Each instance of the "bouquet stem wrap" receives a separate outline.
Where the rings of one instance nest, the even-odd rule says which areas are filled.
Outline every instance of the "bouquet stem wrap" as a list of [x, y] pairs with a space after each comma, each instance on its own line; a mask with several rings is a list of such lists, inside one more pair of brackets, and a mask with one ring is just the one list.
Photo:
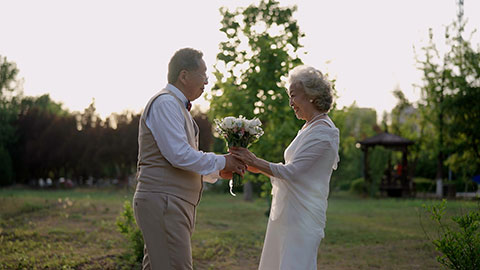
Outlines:
[[[241, 175], [238, 174], [234, 172], [233, 175], [232, 179], [229, 180], [230, 195], [235, 196], [237, 195], [234, 193], [233, 192], [233, 188], [236, 182], [238, 186], [241, 183], [242, 179]], [[249, 146], [244, 144], [232, 142], [232, 143], [227, 142], [228, 147], [242, 147], [246, 148]]]
[[[215, 119], [215, 123], [217, 124], [216, 130], [226, 141], [228, 147], [241, 147], [248, 148], [251, 144], [259, 139], [263, 135], [263, 131], [261, 127], [261, 123], [259, 119], [255, 118], [251, 120], [248, 120], [241, 116], [239, 118], [231, 117], [226, 117], [221, 120]], [[236, 196], [233, 192], [234, 183], [241, 184], [241, 175], [234, 173], [232, 178], [229, 182], [230, 192], [232, 196]]]

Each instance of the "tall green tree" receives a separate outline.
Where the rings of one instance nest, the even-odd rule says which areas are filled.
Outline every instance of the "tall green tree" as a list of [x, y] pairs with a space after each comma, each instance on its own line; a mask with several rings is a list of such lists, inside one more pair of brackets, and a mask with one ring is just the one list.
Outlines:
[[436, 137], [434, 148], [438, 159], [437, 179], [444, 179], [445, 165], [462, 175], [472, 175], [480, 173], [480, 108], [477, 103], [480, 98], [480, 47], [474, 48], [470, 41], [464, 37], [465, 22], [461, 20], [446, 27], [445, 36], [446, 53], [441, 53], [434, 42], [431, 30], [429, 44], [423, 48], [425, 55], [424, 59], [418, 61], [420, 65], [420, 69], [424, 74], [423, 78], [421, 106], [424, 118], [433, 126]]
[[[283, 152], [295, 135], [301, 125], [301, 121], [297, 120], [290, 108], [284, 80], [290, 69], [302, 63], [299, 57], [300, 39], [304, 35], [300, 30], [296, 20], [293, 16], [297, 6], [289, 7], [281, 7], [278, 1], [270, 0], [266, 1], [262, 0], [258, 5], [253, 4], [245, 8], [239, 8], [233, 11], [223, 8], [219, 9], [223, 18], [221, 32], [225, 33], [226, 41], [221, 42], [214, 73], [216, 80], [210, 98], [210, 108], [209, 117], [213, 119], [228, 116], [235, 116], [242, 115], [248, 118], [258, 117], [262, 122], [265, 133], [258, 143], [252, 146], [252, 150], [259, 156], [268, 160], [276, 162], [283, 161]], [[270, 189], [267, 183], [266, 190]]]
[[15, 128], [13, 124], [16, 118], [18, 106], [17, 102], [18, 98], [17, 96], [21, 90], [22, 80], [17, 78], [19, 71], [15, 63], [7, 61], [7, 58], [0, 55], [0, 185], [7, 185], [13, 183], [14, 177], [11, 150], [15, 141]]
[[445, 113], [448, 118], [448, 125], [446, 129], [450, 136], [448, 141], [450, 156], [447, 158], [446, 163], [450, 169], [464, 176], [471, 176], [475, 174], [480, 174], [480, 107], [478, 103], [480, 99], [480, 44], [475, 48], [473, 44], [468, 40], [462, 37], [462, 31], [464, 25], [453, 24], [453, 30], [458, 29], [458, 36], [452, 35], [448, 37], [448, 43], [451, 47], [444, 61], [448, 63], [445, 71], [448, 90], [448, 97], [444, 101]]
[[443, 61], [443, 58], [436, 45], [433, 40], [433, 33], [431, 28], [429, 34], [429, 44], [421, 49], [425, 52], [425, 56], [423, 60], [416, 60], [420, 65], [419, 69], [423, 72], [423, 85], [421, 86], [422, 100], [422, 117], [428, 121], [432, 126], [434, 131], [432, 149], [435, 153], [437, 161], [436, 180], [441, 182], [445, 174], [444, 159], [445, 161], [445, 134], [445, 113], [444, 100], [447, 93], [446, 82], [446, 73], [445, 69], [447, 63]]

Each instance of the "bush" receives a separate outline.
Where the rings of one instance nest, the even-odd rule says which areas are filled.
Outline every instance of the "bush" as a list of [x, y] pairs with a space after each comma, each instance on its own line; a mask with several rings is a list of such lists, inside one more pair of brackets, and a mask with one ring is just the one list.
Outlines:
[[455, 225], [446, 225], [442, 220], [444, 216], [447, 201], [443, 200], [440, 204], [429, 206], [422, 205], [431, 215], [432, 220], [439, 226], [437, 239], [433, 239], [432, 242], [436, 248], [442, 255], [437, 257], [437, 261], [450, 269], [459, 269], [463, 270], [476, 269], [480, 269], [480, 209], [475, 209], [470, 211], [463, 215], [451, 217]]
[[351, 182], [343, 182], [338, 185], [338, 190], [343, 191], [347, 191], [349, 190], [351, 186]]
[[352, 180], [351, 178], [345, 177], [334, 177], [332, 174], [332, 177], [330, 181], [330, 188], [331, 192], [344, 191], [349, 191], [351, 186]]
[[3, 177], [0, 177], [0, 186], [5, 186], [13, 184], [13, 172], [12, 161], [9, 153], [1, 144], [0, 147], [0, 175]]
[[434, 180], [426, 178], [419, 177], [415, 177], [413, 180], [414, 184], [415, 184], [415, 188], [417, 192], [435, 192], [436, 188], [436, 183]]
[[456, 191], [463, 192], [476, 192], [478, 189], [478, 184], [471, 180], [472, 179], [466, 178], [462, 179], [458, 179], [458, 180], [454, 182], [456, 189]]
[[364, 178], [359, 178], [352, 181], [350, 187], [350, 191], [356, 194], [364, 195], [368, 194], [368, 191], [367, 186], [364, 180]]
[[116, 224], [120, 232], [127, 238], [128, 242], [128, 247], [129, 251], [125, 254], [124, 253], [124, 258], [128, 263], [133, 264], [141, 263], [143, 259], [144, 251], [144, 242], [142, 234], [136, 223], [131, 205], [131, 201], [125, 201], [123, 211], [117, 219]]

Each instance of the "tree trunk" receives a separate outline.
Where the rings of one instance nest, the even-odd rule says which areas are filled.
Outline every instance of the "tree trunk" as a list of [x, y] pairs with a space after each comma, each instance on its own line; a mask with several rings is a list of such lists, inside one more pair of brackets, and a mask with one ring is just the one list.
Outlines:
[[439, 144], [439, 152], [437, 158], [437, 164], [436, 181], [437, 185], [436, 192], [437, 197], [443, 197], [443, 164], [444, 160], [442, 148], [443, 148], [443, 131], [442, 133], [443, 122], [440, 122], [440, 132], [439, 137], [440, 135]]
[[436, 180], [437, 185], [436, 192], [437, 197], [443, 197], [443, 164], [444, 160], [443, 149], [444, 137], [443, 139], [444, 133], [443, 108], [443, 104], [444, 100], [443, 96], [445, 76], [445, 72], [443, 72], [442, 77], [442, 84], [439, 103], [440, 105], [440, 110], [438, 114], [438, 121], [439, 126], [438, 130], [439, 134], [438, 147], [437, 165]]
[[252, 201], [253, 199], [252, 185], [250, 181], [248, 181], [243, 185], [243, 189], [244, 199], [246, 201]]

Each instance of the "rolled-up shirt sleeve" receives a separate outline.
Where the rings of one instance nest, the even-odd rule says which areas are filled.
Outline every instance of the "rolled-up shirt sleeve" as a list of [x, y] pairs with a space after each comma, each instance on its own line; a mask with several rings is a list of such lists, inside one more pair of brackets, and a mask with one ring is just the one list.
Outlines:
[[174, 167], [194, 172], [203, 175], [218, 175], [218, 171], [225, 167], [225, 156], [199, 151], [193, 148], [188, 142], [187, 135], [184, 126], [185, 119], [177, 101], [172, 96], [166, 95], [161, 95], [153, 103], [147, 115], [146, 122], [147, 126], [151, 131], [162, 154]]
[[304, 173], [308, 173], [309, 169], [314, 165], [316, 161], [327, 153], [325, 152], [331, 150], [331, 145], [328, 141], [312, 140], [302, 147], [301, 151], [298, 152], [291, 162], [287, 164], [277, 163], [270, 163], [269, 166], [272, 172], [274, 177], [287, 180], [295, 179], [299, 177], [294, 177]]

